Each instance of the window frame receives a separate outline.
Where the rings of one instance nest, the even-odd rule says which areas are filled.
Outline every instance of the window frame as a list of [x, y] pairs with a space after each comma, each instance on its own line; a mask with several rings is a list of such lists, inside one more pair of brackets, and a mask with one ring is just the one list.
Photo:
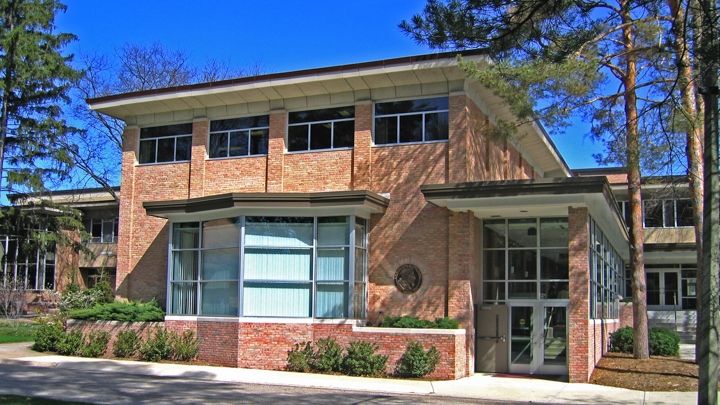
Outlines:
[[[291, 154], [306, 153], [332, 151], [353, 150], [354, 146], [355, 125], [354, 124], [356, 118], [355, 113], [355, 104], [350, 105], [334, 106], [329, 106], [313, 108], [307, 108], [288, 110], [286, 113], [285, 138], [285, 154]], [[290, 114], [300, 112], [330, 109], [340, 109], [342, 108], [352, 108], [353, 112], [353, 117], [349, 118], [309, 121], [298, 123], [290, 123]], [[331, 123], [330, 144], [330, 148], [311, 149], [311, 126], [317, 124], [326, 124]], [[335, 137], [335, 122], [348, 122], [353, 121], [353, 146], [334, 147]], [[304, 125], [307, 129], [307, 149], [293, 151], [289, 150], [290, 140], [290, 127], [300, 127]]]
[[[312, 247], [288, 247], [294, 249], [304, 249], [311, 250], [311, 264], [312, 268], [310, 280], [297, 280], [292, 283], [300, 284], [304, 283], [310, 285], [310, 315], [305, 317], [252, 315], [245, 315], [244, 300], [244, 289], [246, 282], [255, 283], [264, 282], [260, 279], [254, 279], [246, 280], [245, 252], [247, 248], [260, 248], [264, 246], [249, 245], [245, 242], [247, 222], [247, 217], [254, 217], [259, 215], [236, 215], [228, 218], [237, 218], [240, 228], [238, 246], [239, 252], [238, 279], [229, 281], [237, 281], [238, 312], [233, 315], [224, 315], [202, 314], [202, 262], [203, 242], [203, 223], [212, 220], [190, 221], [183, 220], [171, 221], [168, 248], [166, 298], [167, 316], [185, 316], [223, 318], [286, 319], [328, 319], [332, 320], [351, 319], [361, 319], [352, 317], [358, 313], [367, 316], [368, 278], [368, 258], [367, 249], [369, 241], [368, 220], [356, 215], [325, 215], [307, 216], [271, 215], [264, 216], [279, 217], [295, 217], [312, 218], [313, 232]], [[346, 302], [343, 309], [345, 317], [324, 317], [316, 315], [317, 307], [317, 257], [317, 249], [329, 249], [338, 248], [347, 249], [348, 264], [347, 278], [340, 280], [321, 280], [320, 284], [335, 284], [342, 283], [346, 293]], [[318, 227], [319, 219], [328, 217], [346, 217], [348, 243], [343, 245], [335, 244], [319, 245], [318, 240]], [[354, 295], [356, 258], [355, 249], [360, 247], [355, 244], [356, 232], [355, 225], [357, 221], [362, 221], [365, 228], [364, 243], [363, 280], [356, 283], [364, 285], [364, 294], [363, 307], [358, 311], [355, 307]], [[194, 314], [175, 314], [172, 302], [172, 291], [173, 283], [193, 283], [195, 289], [196, 299]], [[174, 280], [173, 253], [179, 251], [197, 251], [197, 278], [193, 280]], [[193, 229], [198, 229], [198, 247], [194, 248], [178, 249], [173, 246], [173, 232], [177, 224], [197, 224]], [[287, 283], [282, 280], [263, 280], [278, 283]]]
[[[372, 134], [371, 139], [372, 143], [372, 147], [388, 147], [408, 145], [414, 145], [440, 143], [445, 143], [449, 141], [450, 133], [449, 129], [450, 125], [449, 119], [450, 103], [448, 94], [441, 95], [414, 97], [409, 97], [395, 98], [384, 100], [373, 100], [372, 105]], [[444, 110], [402, 113], [385, 114], [377, 115], [375, 105], [377, 104], [398, 102], [414, 100], [448, 98], [448, 109]], [[429, 140], [425, 140], [425, 114], [441, 113], [445, 111], [448, 115], [448, 139]], [[404, 142], [400, 142], [400, 116], [422, 115], [422, 141]], [[396, 143], [391, 143], [378, 144], [375, 142], [376, 136], [376, 118], [393, 117], [397, 117], [396, 123], [397, 127], [396, 134]]]
[[[0, 275], [7, 275], [10, 270], [12, 279], [17, 279], [19, 273], [23, 267], [25, 271], [22, 278], [24, 288], [29, 291], [51, 291], [55, 290], [56, 261], [55, 248], [54, 244], [42, 253], [39, 248], [33, 250], [32, 254], [26, 255], [20, 251], [20, 246], [22, 242], [17, 236], [9, 235], [0, 235], [0, 243], [6, 253], [2, 262], [0, 262]], [[14, 242], [13, 259], [11, 263], [7, 260], [10, 242]], [[31, 264], [34, 275], [33, 278], [34, 282], [33, 285], [29, 285], [31, 280], [29, 276], [29, 271]], [[48, 281], [48, 269], [52, 267], [52, 279]], [[8, 277], [3, 277], [2, 284], [7, 283]], [[33, 260], [29, 260], [32, 256]], [[20, 261], [17, 259], [25, 259]]]
[[[260, 157], [267, 156], [269, 153], [255, 154], [250, 153], [251, 147], [252, 131], [257, 130], [267, 130], [268, 145], [266, 145], [266, 150], [269, 150], [270, 123], [269, 114], [262, 114], [258, 115], [247, 115], [235, 117], [219, 118], [208, 121], [208, 135], [206, 145], [206, 160], [221, 160], [242, 158], [251, 157]], [[211, 129], [213, 121], [219, 121], [235, 119], [255, 118], [258, 117], [267, 117], [268, 122], [268, 126], [263, 126], [212, 131]], [[248, 154], [235, 156], [230, 156], [230, 132], [246, 132], [248, 144]], [[227, 134], [227, 156], [215, 157], [210, 157], [210, 150], [211, 138], [213, 134], [221, 134], [223, 133]]]
[[[185, 122], [186, 123], [174, 124], [157, 125], [150, 127], [141, 127], [138, 134], [137, 157], [137, 165], [154, 165], [190, 162], [192, 158], [192, 141], [193, 133], [192, 129], [193, 125], [191, 122], [191, 129], [190, 133], [182, 134], [155, 136], [142, 138], [142, 129], [149, 128], [164, 127], [174, 125], [186, 125], [189, 123]], [[173, 137], [173, 160], [165, 161], [158, 161], [159, 140], [164, 139], [169, 139]], [[188, 159], [178, 160], [177, 157], [177, 138], [183, 138], [186, 137], [190, 137], [190, 155]], [[148, 142], [153, 140], [154, 144], [154, 161], [150, 162], [141, 162], [140, 158], [140, 154], [142, 142]]]

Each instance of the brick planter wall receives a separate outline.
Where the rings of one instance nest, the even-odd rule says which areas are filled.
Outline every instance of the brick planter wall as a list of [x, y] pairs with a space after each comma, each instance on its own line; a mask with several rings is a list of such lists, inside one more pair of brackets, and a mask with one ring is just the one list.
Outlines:
[[463, 378], [468, 375], [465, 330], [413, 329], [361, 327], [351, 323], [311, 323], [307, 322], [291, 323], [245, 322], [234, 319], [169, 319], [164, 322], [130, 322], [69, 320], [66, 326], [68, 330], [86, 333], [103, 329], [112, 335], [106, 356], [110, 356], [118, 334], [125, 330], [135, 330], [144, 339], [159, 326], [180, 334], [185, 330], [191, 330], [196, 333], [200, 344], [199, 360], [213, 365], [274, 370], [282, 370], [286, 367], [287, 353], [297, 343], [311, 342], [323, 338], [332, 337], [343, 347], [354, 341], [368, 341], [378, 345], [378, 353], [388, 356], [386, 372], [392, 374], [409, 341], [419, 341], [427, 351], [433, 344], [441, 354], [436, 370], [428, 378], [442, 380]]
[[105, 331], [109, 332], [111, 337], [108, 346], [105, 357], [109, 357], [112, 353], [112, 349], [119, 333], [126, 330], [135, 330], [141, 338], [145, 339], [158, 328], [164, 326], [163, 322], [130, 322], [108, 321], [93, 321], [75, 320], [71, 319], [66, 322], [66, 329], [69, 331], [79, 331], [85, 334], [94, 331]]
[[619, 308], [620, 312], [619, 327], [633, 327], [633, 306], [632, 302], [620, 302], [620, 306]]

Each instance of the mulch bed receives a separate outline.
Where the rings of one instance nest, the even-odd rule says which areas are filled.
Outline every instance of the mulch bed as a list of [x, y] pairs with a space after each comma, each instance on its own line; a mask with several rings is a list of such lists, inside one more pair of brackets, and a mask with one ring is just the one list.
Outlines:
[[698, 381], [698, 365], [692, 361], [685, 360], [675, 357], [665, 357], [653, 356], [649, 359], [643, 360], [634, 359], [631, 354], [617, 353], [608, 353], [600, 360], [591, 377], [590, 383], [645, 391], [697, 391]]

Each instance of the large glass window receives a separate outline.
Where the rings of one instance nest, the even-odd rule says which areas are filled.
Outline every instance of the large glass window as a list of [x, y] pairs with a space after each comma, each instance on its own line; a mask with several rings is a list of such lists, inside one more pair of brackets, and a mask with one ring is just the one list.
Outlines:
[[353, 148], [354, 138], [354, 106], [334, 108], [292, 112], [288, 113], [288, 144], [287, 148], [289, 152], [300, 151], [345, 148]]
[[174, 225], [172, 247], [171, 314], [236, 315], [266, 317], [301, 317], [334, 318], [365, 317], [367, 264], [365, 220], [346, 216], [332, 217], [247, 217]]
[[622, 258], [611, 244], [595, 221], [591, 219], [589, 228], [590, 234], [589, 260], [590, 272], [590, 317], [598, 319], [617, 319], [619, 315], [619, 302], [624, 283], [623, 276], [625, 268]]
[[[691, 200], [687, 199], [647, 199], [643, 201], [643, 223], [645, 227], [687, 227], [694, 226], [694, 220]], [[629, 226], [630, 218], [629, 201], [619, 201], [619, 208], [623, 214], [627, 226]]]
[[41, 250], [36, 243], [20, 240], [16, 236], [1, 235], [0, 244], [3, 252], [0, 270], [0, 282], [5, 288], [35, 290], [52, 290], [55, 286], [55, 247], [53, 243]]
[[568, 249], [567, 220], [563, 218], [530, 218], [532, 219], [488, 220], [484, 221], [483, 234], [484, 255], [483, 264], [483, 301], [492, 303], [502, 302], [508, 299], [568, 299]]
[[420, 99], [379, 103], [375, 103], [374, 138], [375, 145], [439, 141], [448, 139], [448, 97], [443, 97]]
[[143, 128], [140, 131], [139, 155], [138, 160], [140, 164], [160, 163], [165, 162], [186, 161], [190, 160], [191, 153], [192, 131], [192, 123]]
[[267, 154], [269, 131], [269, 119], [267, 115], [261, 116], [249, 117], [211, 121], [210, 128], [208, 154], [210, 158], [222, 158], [243, 156], [262, 155]]

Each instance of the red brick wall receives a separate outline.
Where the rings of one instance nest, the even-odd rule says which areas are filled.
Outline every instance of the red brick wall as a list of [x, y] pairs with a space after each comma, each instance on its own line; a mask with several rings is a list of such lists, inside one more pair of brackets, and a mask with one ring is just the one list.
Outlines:
[[633, 327], [633, 306], [631, 302], [620, 302], [619, 311], [619, 327], [627, 327], [625, 326]]
[[588, 231], [589, 219], [587, 208], [578, 208], [568, 207], [569, 264], [569, 287], [570, 293], [568, 306], [569, 316], [569, 336], [568, 341], [569, 363], [569, 382], [587, 382], [592, 369], [592, 359], [590, 355], [590, 344], [588, 340], [589, 304], [588, 306], [589, 294]]
[[346, 347], [350, 342], [360, 340], [371, 342], [378, 345], [378, 353], [388, 356], [386, 372], [392, 374], [409, 341], [420, 341], [427, 350], [433, 345], [441, 352], [440, 361], [435, 371], [428, 377], [435, 379], [456, 379], [466, 376], [465, 334], [438, 334], [433, 331], [411, 333], [385, 328], [353, 328], [352, 324], [314, 323], [211, 322], [207, 321], [168, 320], [164, 323], [168, 329], [178, 331], [186, 329], [196, 330], [200, 341], [200, 351], [199, 360], [215, 365], [234, 366], [245, 368], [284, 370], [287, 364], [287, 354], [295, 344], [315, 341], [322, 338], [333, 337], [341, 346]]
[[620, 322], [617, 320], [598, 320], [590, 321], [589, 326], [588, 335], [590, 351], [588, 355], [590, 362], [590, 368], [589, 373], [592, 374], [596, 364], [599, 362], [603, 355], [607, 353], [609, 345], [609, 336], [620, 327]]
[[109, 342], [107, 350], [104, 357], [112, 357], [112, 351], [119, 333], [123, 331], [130, 330], [136, 331], [142, 339], [147, 339], [149, 335], [154, 334], [157, 328], [163, 328], [163, 322], [128, 322], [106, 321], [91, 321], [69, 320], [66, 323], [66, 330], [71, 331], [79, 331], [86, 335], [90, 332], [97, 331], [106, 331], [110, 333], [111, 338]]
[[352, 189], [352, 150], [347, 150], [314, 152], [287, 154], [284, 158], [283, 192], [306, 192], [329, 191], [348, 190]]

